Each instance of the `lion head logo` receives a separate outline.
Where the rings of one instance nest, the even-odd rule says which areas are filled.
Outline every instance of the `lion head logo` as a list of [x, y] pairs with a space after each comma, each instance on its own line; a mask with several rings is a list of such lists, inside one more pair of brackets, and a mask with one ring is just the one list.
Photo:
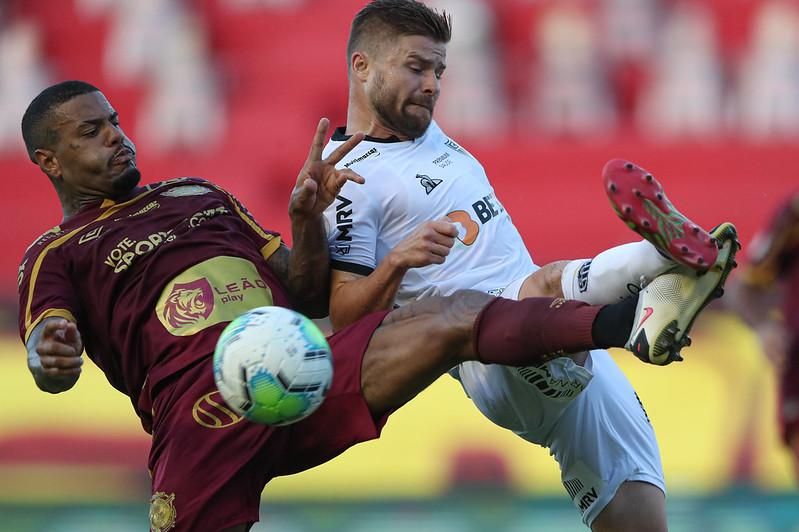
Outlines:
[[207, 319], [213, 311], [214, 302], [211, 285], [205, 277], [188, 283], [175, 284], [165, 303], [163, 317], [170, 326], [176, 329], [196, 323], [201, 319]]

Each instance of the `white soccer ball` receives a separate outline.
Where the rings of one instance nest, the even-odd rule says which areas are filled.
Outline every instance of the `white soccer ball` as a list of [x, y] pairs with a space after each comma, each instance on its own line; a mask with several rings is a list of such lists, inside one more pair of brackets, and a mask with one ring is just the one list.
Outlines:
[[235, 412], [252, 421], [272, 425], [288, 425], [307, 417], [319, 407], [332, 383], [333, 371], [331, 352], [324, 335], [314, 323], [297, 312], [281, 307], [267, 306], [251, 310], [232, 321], [224, 330], [217, 343], [213, 361], [215, 383], [225, 401]]

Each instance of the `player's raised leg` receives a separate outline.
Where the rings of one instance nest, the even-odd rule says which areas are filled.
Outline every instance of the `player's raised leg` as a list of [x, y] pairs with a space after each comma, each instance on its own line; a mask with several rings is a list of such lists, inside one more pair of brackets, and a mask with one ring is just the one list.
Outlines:
[[418, 301], [391, 312], [372, 336], [363, 359], [361, 378], [363, 394], [372, 412], [379, 415], [401, 406], [451, 368], [466, 360], [478, 360], [483, 363], [522, 366], [538, 364], [567, 352], [575, 352], [597, 347], [622, 346], [626, 342], [634, 320], [635, 299], [599, 307], [580, 302], [549, 298], [529, 298], [521, 302], [493, 297], [477, 291], [460, 291], [449, 297], [435, 297]]

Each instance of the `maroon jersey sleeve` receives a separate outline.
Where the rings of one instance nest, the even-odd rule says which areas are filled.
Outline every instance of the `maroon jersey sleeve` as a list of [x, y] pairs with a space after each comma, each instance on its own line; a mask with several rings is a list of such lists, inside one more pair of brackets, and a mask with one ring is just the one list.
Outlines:
[[231, 194], [223, 189], [214, 185], [215, 188], [224, 194], [236, 216], [240, 217], [244, 221], [245, 231], [246, 235], [252, 240], [259, 250], [264, 259], [268, 259], [280, 246], [281, 240], [279, 233], [268, 231], [262, 228], [242, 203]]
[[18, 272], [19, 312], [18, 320], [20, 337], [26, 343], [33, 329], [46, 317], [62, 317], [76, 322], [76, 317], [79, 313], [79, 304], [68, 274], [69, 268], [59, 250], [59, 246], [64, 238], [52, 238], [48, 239], [48, 235], [58, 235], [58, 227], [42, 237], [29, 248], [24, 256]]
[[789, 268], [793, 261], [799, 260], [799, 192], [797, 192], [780, 208], [766, 229], [755, 236], [750, 246], [747, 266], [743, 273], [743, 280], [749, 284], [762, 286], [773, 283]]

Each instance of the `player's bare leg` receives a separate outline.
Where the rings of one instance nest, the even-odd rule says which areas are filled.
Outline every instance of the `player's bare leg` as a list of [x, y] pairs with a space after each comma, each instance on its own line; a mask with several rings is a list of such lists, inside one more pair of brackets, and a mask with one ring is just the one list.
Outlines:
[[591, 528], [593, 532], [638, 532], [642, 531], [653, 532], [664, 532], [668, 530], [667, 524], [664, 493], [654, 485], [645, 482], [630, 481], [622, 483], [614, 497], [608, 505], [602, 510], [593, 523]]
[[[632, 327], [634, 302], [624, 302], [599, 308], [578, 302], [547, 298], [531, 298], [521, 302], [499, 299], [477, 291], [460, 291], [449, 297], [427, 298], [391, 312], [373, 335], [363, 359], [361, 381], [364, 396], [372, 412], [379, 415], [404, 404], [454, 366], [468, 360], [519, 366], [537, 364], [558, 356], [563, 351], [578, 351], [606, 345], [623, 345]], [[614, 323], [617, 329], [605, 338], [606, 327], [599, 326], [605, 322]]]

